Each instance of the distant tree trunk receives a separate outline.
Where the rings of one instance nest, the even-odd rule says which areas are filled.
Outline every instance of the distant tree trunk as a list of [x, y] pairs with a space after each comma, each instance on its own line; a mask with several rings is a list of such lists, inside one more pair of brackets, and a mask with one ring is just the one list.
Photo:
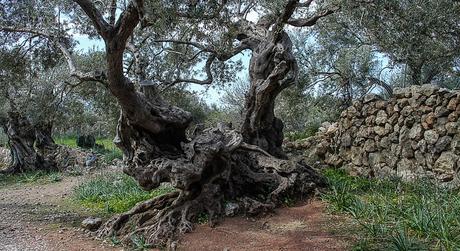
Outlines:
[[34, 146], [36, 139], [36, 130], [28, 120], [28, 119], [16, 112], [9, 112], [8, 119], [6, 125], [3, 127], [8, 138], [8, 143], [10, 148], [12, 160], [9, 167], [2, 172], [9, 173], [18, 173], [37, 170], [49, 170], [55, 167], [48, 162], [44, 160], [42, 156], [36, 152]]

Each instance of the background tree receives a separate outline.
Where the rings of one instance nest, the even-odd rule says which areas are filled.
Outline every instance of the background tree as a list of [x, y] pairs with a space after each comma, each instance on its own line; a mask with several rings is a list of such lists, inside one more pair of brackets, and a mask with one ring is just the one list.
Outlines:
[[405, 76], [399, 85], [418, 85], [431, 83], [441, 85], [446, 82], [455, 83], [452, 79], [458, 79], [459, 40], [459, 21], [457, 17], [460, 10], [460, 4], [456, 1], [440, 0], [442, 1], [426, 0], [407, 1], [385, 0], [386, 1], [349, 2], [344, 1], [341, 14], [335, 16], [331, 22], [335, 22], [342, 29], [346, 30], [362, 43], [372, 46], [389, 58], [393, 64], [402, 66], [401, 73]]

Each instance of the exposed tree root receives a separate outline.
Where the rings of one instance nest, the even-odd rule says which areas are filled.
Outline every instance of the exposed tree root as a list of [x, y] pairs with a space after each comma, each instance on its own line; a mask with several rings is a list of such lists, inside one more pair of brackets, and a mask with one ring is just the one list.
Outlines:
[[[155, 245], [164, 245], [178, 239], [182, 233], [191, 232], [200, 215], [206, 214], [212, 226], [225, 214], [225, 204], [230, 202], [238, 205], [238, 213], [251, 215], [269, 211], [282, 204], [284, 199], [288, 197], [293, 199], [309, 196], [319, 186], [323, 185], [323, 181], [314, 170], [302, 163], [276, 158], [256, 146], [243, 143], [241, 133], [221, 126], [199, 132], [191, 142], [182, 144], [180, 149], [162, 144], [151, 145], [152, 139], [146, 135], [125, 124], [119, 127], [119, 133], [129, 133], [131, 140], [136, 139], [135, 144], [131, 144], [132, 157], [124, 171], [134, 176], [145, 189], [154, 189], [164, 182], [170, 182], [178, 191], [139, 204], [128, 212], [117, 216], [107, 222], [98, 232], [98, 236], [103, 237], [116, 236], [126, 243], [130, 243], [135, 236], [143, 236], [148, 244]], [[119, 144], [123, 145], [123, 135], [119, 135]]]

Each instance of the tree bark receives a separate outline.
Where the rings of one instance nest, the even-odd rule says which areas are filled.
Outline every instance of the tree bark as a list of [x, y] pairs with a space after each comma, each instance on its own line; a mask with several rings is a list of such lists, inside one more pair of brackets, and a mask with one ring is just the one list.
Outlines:
[[37, 124], [33, 127], [35, 128], [36, 141], [35, 145], [38, 150], [42, 153], [56, 149], [57, 145], [52, 137], [52, 127], [53, 127], [51, 122], [42, 122]]
[[6, 124], [4, 127], [5, 133], [7, 134], [9, 147], [10, 147], [12, 160], [9, 167], [2, 172], [7, 173], [17, 173], [40, 170], [49, 170], [56, 167], [46, 160], [35, 150], [34, 146], [36, 139], [36, 130], [28, 120], [27, 118], [16, 112], [10, 112], [8, 115], [8, 119]]
[[134, 236], [144, 236], [147, 243], [154, 245], [165, 245], [177, 239], [182, 234], [192, 230], [200, 215], [207, 214], [210, 225], [214, 225], [224, 214], [226, 203], [238, 204], [238, 213], [252, 215], [269, 211], [282, 204], [286, 198], [298, 199], [308, 197], [319, 186], [323, 186], [323, 181], [314, 170], [300, 162], [278, 159], [258, 147], [244, 143], [242, 135], [237, 131], [223, 125], [195, 132], [194, 138], [188, 142], [181, 142], [180, 147], [167, 141], [159, 140], [153, 135], [139, 130], [122, 115], [118, 127], [117, 144], [124, 150], [127, 163], [124, 171], [135, 178], [143, 188], [149, 190], [159, 187], [162, 182], [170, 182], [177, 191], [140, 203], [132, 209], [109, 220], [98, 232], [99, 237], [116, 236], [126, 243], [130, 243]]
[[297, 79], [298, 66], [292, 52], [292, 43], [287, 33], [282, 31], [278, 39], [272, 37], [268, 37], [264, 40], [255, 40], [255, 45], [250, 46], [253, 52], [249, 67], [251, 85], [245, 104], [244, 120], [241, 129], [245, 142], [258, 146], [274, 156], [281, 158], [287, 158], [282, 148], [283, 137], [283, 130], [284, 126], [281, 120], [275, 116], [274, 111], [276, 98], [282, 90], [294, 84]]

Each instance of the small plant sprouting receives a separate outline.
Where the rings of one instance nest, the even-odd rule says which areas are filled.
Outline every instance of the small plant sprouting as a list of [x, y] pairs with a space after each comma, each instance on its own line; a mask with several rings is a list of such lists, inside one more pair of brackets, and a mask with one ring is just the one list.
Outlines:
[[146, 242], [144, 237], [142, 236], [136, 235], [132, 235], [131, 238], [131, 240], [134, 246], [134, 250], [137, 251], [141, 251], [148, 250], [151, 246]]
[[199, 224], [205, 224], [209, 222], [209, 215], [206, 213], [201, 213], [198, 215], [198, 219], [197, 219]]

